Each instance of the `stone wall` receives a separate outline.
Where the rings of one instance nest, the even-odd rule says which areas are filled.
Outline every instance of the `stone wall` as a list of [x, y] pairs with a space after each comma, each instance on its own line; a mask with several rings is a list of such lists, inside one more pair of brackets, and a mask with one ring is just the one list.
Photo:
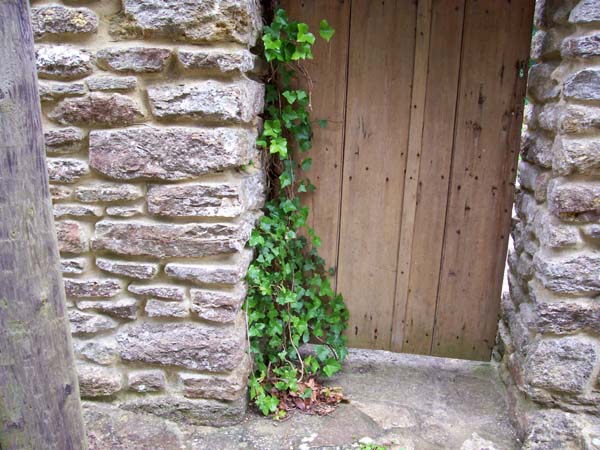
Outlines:
[[517, 215], [513, 228], [514, 249], [509, 254], [509, 292], [503, 297], [503, 318], [500, 323], [499, 341], [504, 352], [503, 365], [505, 379], [509, 386], [511, 407], [525, 443], [523, 448], [536, 449], [563, 448], [600, 448], [600, 202], [600, 3], [596, 0], [541, 0], [537, 2], [535, 24], [538, 30], [533, 38], [532, 53], [535, 63], [530, 69], [528, 95], [531, 104], [522, 141], [522, 158], [519, 169], [520, 188], [515, 207]]
[[263, 104], [263, 85], [253, 80], [259, 61], [249, 50], [258, 38], [262, 21], [257, 0], [79, 0], [65, 0], [64, 4], [33, 1], [32, 20], [37, 43], [37, 64], [55, 219], [76, 354], [82, 397], [116, 404], [127, 410], [147, 412], [178, 421], [197, 424], [225, 425], [238, 421], [245, 411], [247, 378], [249, 367], [245, 318], [241, 307], [245, 294], [244, 278], [252, 253], [244, 247], [263, 201], [263, 177], [255, 150], [258, 116]]

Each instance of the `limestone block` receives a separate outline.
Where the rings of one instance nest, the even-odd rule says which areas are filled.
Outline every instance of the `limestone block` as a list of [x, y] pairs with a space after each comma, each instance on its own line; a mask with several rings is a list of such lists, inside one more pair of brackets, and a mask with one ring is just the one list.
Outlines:
[[170, 277], [181, 280], [189, 281], [193, 283], [204, 284], [234, 284], [238, 283], [244, 279], [249, 265], [252, 260], [253, 251], [246, 249], [240, 253], [235, 255], [231, 263], [207, 263], [203, 264], [187, 263], [168, 263], [165, 267], [165, 273]]
[[195, 43], [220, 41], [227, 42], [235, 42], [251, 46], [256, 43], [262, 24], [262, 20], [259, 2], [252, 0], [190, 0], [174, 3], [166, 3], [161, 0], [123, 0], [123, 12], [112, 22], [111, 33], [115, 38], [150, 37], [164, 37], [179, 41]]
[[563, 176], [573, 173], [578, 173], [590, 175], [594, 175], [600, 173], [600, 141], [596, 138], [576, 138], [560, 136], [555, 139], [553, 153], [553, 169], [556, 174]]
[[63, 99], [48, 115], [49, 118], [58, 122], [64, 125], [83, 125], [90, 126], [97, 125], [110, 127], [131, 125], [139, 122], [144, 116], [138, 104], [130, 98], [120, 94], [91, 93], [85, 96]]
[[226, 74], [241, 73], [252, 71], [256, 64], [257, 57], [247, 50], [243, 50], [231, 51], [219, 49], [180, 49], [177, 54], [179, 62], [183, 69], [188, 70], [196, 70], [209, 73], [222, 73]]
[[113, 339], [95, 340], [81, 340], [75, 339], [75, 352], [80, 358], [102, 365], [110, 365], [117, 361], [118, 355], [118, 351], [116, 343]]
[[234, 401], [239, 399], [246, 394], [247, 382], [251, 367], [250, 357], [246, 357], [241, 365], [232, 372], [226, 375], [201, 374], [184, 372], [179, 374], [180, 379], [184, 387], [184, 396], [190, 398], [199, 398]]
[[68, 297], [83, 298], [109, 298], [114, 296], [121, 292], [122, 288], [119, 280], [113, 279], [64, 279], [65, 288], [65, 292]]
[[246, 329], [242, 319], [234, 324], [226, 326], [222, 325], [215, 326], [202, 323], [174, 322], [132, 323], [121, 327], [116, 337], [120, 350], [121, 359], [128, 362], [145, 363], [179, 367], [193, 370], [215, 372], [222, 372], [232, 370], [239, 366], [245, 356], [246, 340]]
[[600, 108], [594, 106], [575, 104], [567, 104], [563, 106], [562, 114], [560, 118], [559, 129], [562, 133], [568, 134], [581, 133], [600, 130]]
[[192, 301], [191, 310], [199, 317], [206, 320], [222, 323], [233, 322], [237, 317], [243, 302], [246, 296], [247, 288], [245, 283], [241, 283], [229, 290], [218, 290], [200, 289], [194, 288], [189, 290]]
[[55, 218], [76, 217], [81, 219], [88, 218], [97, 218], [103, 215], [103, 207], [78, 204], [73, 204], [61, 203], [53, 205], [53, 214]]
[[150, 392], [158, 392], [165, 389], [166, 383], [164, 372], [160, 370], [142, 370], [128, 373], [128, 385], [129, 389], [139, 393]]
[[129, 292], [146, 298], [150, 297], [154, 297], [162, 299], [180, 301], [184, 300], [185, 296], [184, 288], [175, 286], [163, 285], [143, 285], [131, 284], [127, 287]]
[[81, 397], [86, 398], [107, 397], [115, 394], [123, 388], [122, 374], [117, 370], [89, 364], [78, 363], [76, 366]]
[[537, 28], [550, 28], [556, 25], [565, 24], [568, 20], [572, 8], [577, 4], [578, 0], [538, 0], [535, 4], [534, 22]]
[[48, 173], [50, 181], [69, 184], [74, 183], [84, 175], [88, 173], [89, 169], [88, 165], [83, 161], [75, 159], [71, 159], [47, 158]]
[[555, 338], [543, 339], [533, 346], [526, 358], [524, 366], [525, 381], [534, 387], [548, 389], [554, 391], [575, 394], [579, 394], [583, 392], [592, 375], [598, 356], [595, 347], [588, 339], [577, 337]]
[[85, 81], [87, 86], [90, 91], [127, 91], [135, 89], [137, 85], [137, 79], [132, 76], [117, 77], [113, 76], [100, 76], [88, 77]]
[[545, 287], [554, 292], [562, 294], [592, 295], [600, 293], [600, 278], [598, 275], [600, 272], [600, 254], [589, 252], [561, 255], [556, 257], [552, 256], [544, 255], [538, 252], [535, 257], [534, 263], [537, 277]]
[[90, 52], [63, 45], [41, 45], [36, 48], [36, 66], [39, 78], [63, 80], [69, 80], [82, 78], [88, 75], [92, 72], [91, 57]]
[[545, 210], [537, 214], [534, 223], [534, 231], [542, 246], [555, 249], [574, 247], [582, 243], [579, 231], [577, 227], [563, 223], [558, 219]]
[[559, 335], [568, 334], [580, 331], [600, 334], [600, 306], [597, 302], [584, 300], [579, 301], [571, 300], [563, 301], [540, 301], [535, 304], [536, 330], [541, 333], [549, 333]]
[[64, 220], [56, 222], [55, 225], [57, 235], [59, 251], [62, 253], [71, 253], [78, 254], [86, 252], [89, 248], [88, 237], [81, 225], [77, 222]]
[[144, 194], [143, 190], [140, 186], [128, 184], [116, 183], [113, 184], [104, 183], [98, 184], [78, 187], [75, 192], [75, 195], [77, 199], [83, 202], [110, 202], [135, 200], [141, 198]]
[[600, 100], [600, 69], [588, 68], [590, 69], [584, 69], [567, 79], [564, 84], [563, 91], [564, 97], [568, 99], [593, 101]]
[[137, 319], [137, 310], [138, 308], [136, 299], [128, 298], [123, 299], [104, 301], [89, 301], [91, 300], [77, 302], [77, 307], [81, 310], [94, 310], [108, 315], [114, 317], [122, 319], [133, 320]]
[[76, 310], [70, 310], [68, 314], [72, 335], [89, 335], [115, 329], [119, 326], [118, 322], [110, 318], [99, 315], [86, 313]]
[[598, 4], [597, 0], [581, 0], [573, 9], [569, 17], [569, 22], [576, 24], [589, 24], [597, 22], [600, 22], [600, 8], [598, 8]]
[[70, 82], [48, 81], [40, 80], [38, 83], [38, 89], [41, 102], [51, 102], [67, 97], [84, 95], [86, 92], [85, 85], [81, 82]]
[[244, 220], [237, 223], [203, 223], [173, 224], [142, 222], [115, 222], [104, 220], [96, 223], [95, 232], [92, 242], [93, 250], [106, 250], [123, 255], [150, 256], [158, 258], [173, 257], [198, 257], [240, 251], [248, 240], [252, 224]]
[[87, 263], [85, 259], [81, 258], [76, 258], [74, 259], [61, 259], [61, 272], [64, 274], [82, 274], [87, 268]]
[[102, 270], [116, 275], [120, 275], [141, 280], [145, 280], [153, 278], [158, 273], [158, 265], [154, 263], [149, 263], [112, 260], [107, 258], [97, 257], [96, 260], [96, 266]]
[[96, 32], [98, 27], [98, 18], [94, 12], [87, 8], [71, 8], [59, 5], [45, 5], [31, 8], [31, 21], [35, 39], [43, 38], [46, 35], [79, 34]]
[[531, 53], [531, 57], [535, 60], [541, 60], [545, 61], [558, 58], [560, 54], [562, 38], [560, 32], [556, 29], [550, 29], [546, 31], [542, 30], [538, 30], [532, 38]]
[[522, 135], [521, 149], [521, 153], [524, 160], [537, 164], [544, 168], [552, 168], [552, 152], [553, 140], [543, 132], [533, 132], [529, 130]]
[[182, 318], [190, 316], [187, 306], [183, 303], [179, 302], [168, 302], [151, 299], [146, 302], [145, 311], [148, 317], [165, 317]]
[[121, 217], [131, 217], [138, 216], [144, 213], [143, 206], [141, 205], [132, 205], [130, 206], [110, 206], [106, 208], [106, 213], [108, 216]]
[[172, 53], [171, 49], [164, 48], [142, 47], [128, 47], [126, 48], [108, 48], [97, 51], [95, 55], [97, 65], [102, 69], [122, 73], [149, 73], [160, 72], [166, 68]]
[[95, 130], [90, 133], [90, 163], [93, 168], [112, 178], [126, 180], [145, 178], [157, 178], [163, 180], [183, 180], [211, 172], [240, 166], [248, 163], [255, 153], [256, 131], [226, 128], [187, 128], [179, 127], [159, 128], [145, 127], [120, 130]]
[[65, 127], [67, 128], [54, 129], [48, 130], [44, 132], [44, 140], [46, 148], [46, 152], [49, 154], [62, 154], [79, 152], [83, 148], [85, 136], [83, 130], [73, 127]]
[[564, 179], [558, 178], [551, 181], [548, 187], [548, 205], [551, 212], [557, 217], [566, 221], [579, 222], [596, 221], [600, 216], [600, 182], [594, 181], [567, 181]]
[[558, 99], [560, 95], [560, 86], [556, 79], [551, 76], [558, 66], [558, 63], [547, 63], [538, 63], [531, 67], [528, 78], [528, 96], [535, 102], [543, 103]]
[[55, 185], [50, 185], [49, 187], [51, 199], [52, 201], [59, 200], [63, 200], [71, 198], [73, 193], [73, 189], [69, 187], [65, 186]]
[[590, 58], [600, 56], [600, 33], [595, 33], [588, 35], [568, 38], [564, 40], [561, 47], [561, 54], [563, 58]]
[[251, 80], [246, 80], [235, 82], [228, 82], [212, 80], [177, 85], [171, 84], [148, 87], [148, 97], [150, 102], [152, 114], [159, 119], [203, 119], [209, 121], [227, 121], [239, 123], [251, 123], [262, 110], [264, 98], [264, 85]]

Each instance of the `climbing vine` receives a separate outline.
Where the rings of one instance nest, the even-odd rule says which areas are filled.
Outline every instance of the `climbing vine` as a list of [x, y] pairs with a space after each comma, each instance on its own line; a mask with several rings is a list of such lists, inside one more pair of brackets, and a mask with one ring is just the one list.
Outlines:
[[[300, 61], [313, 58], [312, 47], [316, 39], [305, 23], [289, 20], [284, 9], [276, 9], [271, 25], [265, 27], [263, 36], [264, 54], [270, 68], [266, 83], [264, 129], [256, 144], [267, 153], [267, 175], [270, 191], [263, 215], [248, 244], [255, 249], [255, 259], [247, 271], [248, 293], [245, 305], [248, 317], [250, 348], [256, 366], [249, 382], [251, 399], [265, 415], [284, 416], [290, 405], [302, 408], [314, 402], [335, 403], [341, 398], [339, 392], [321, 387], [314, 379], [319, 376], [330, 376], [339, 371], [347, 353], [346, 339], [343, 333], [347, 326], [348, 312], [341, 295], [335, 293], [329, 279], [333, 269], [326, 270], [325, 263], [318, 253], [320, 239], [307, 224], [308, 208], [300, 203], [299, 194], [314, 191], [315, 187], [305, 174], [313, 161], [304, 154], [311, 148], [312, 130], [310, 89], [297, 88], [303, 83], [311, 85]], [[335, 32], [324, 19], [320, 24], [319, 36], [328, 43]], [[301, 355], [300, 346], [310, 342], [316, 343], [313, 353]], [[319, 126], [326, 126], [326, 122], [318, 120]]]

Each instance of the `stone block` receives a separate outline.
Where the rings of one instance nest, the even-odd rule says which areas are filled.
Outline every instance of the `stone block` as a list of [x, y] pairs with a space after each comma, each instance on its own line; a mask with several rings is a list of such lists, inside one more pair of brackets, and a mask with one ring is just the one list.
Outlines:
[[116, 329], [119, 325], [119, 323], [112, 319], [101, 315], [85, 313], [77, 310], [69, 310], [68, 316], [70, 322], [71, 334], [76, 335], [89, 335]]
[[540, 103], [544, 103], [558, 99], [560, 95], [560, 86], [557, 80], [551, 76], [558, 66], [557, 63], [546, 62], [548, 63], [538, 63], [531, 67], [529, 71], [528, 82], [528, 96], [534, 101]]
[[232, 51], [220, 49], [180, 49], [177, 54], [180, 65], [185, 70], [195, 70], [210, 73], [221, 73], [226, 74], [243, 73], [253, 71], [257, 62], [257, 57], [247, 50], [242, 50]]
[[565, 254], [558, 256], [554, 256], [544, 255], [538, 252], [535, 257], [534, 263], [537, 277], [546, 288], [554, 292], [562, 294], [587, 295], [595, 295], [600, 293], [600, 278], [598, 275], [600, 272], [600, 254], [590, 252], [586, 253]]
[[75, 352], [80, 358], [102, 365], [110, 365], [116, 362], [118, 357], [118, 350], [115, 341], [111, 339], [99, 340], [87, 340], [83, 341], [75, 339]]
[[131, 205], [129, 206], [110, 206], [106, 208], [106, 215], [110, 216], [127, 218], [141, 215], [145, 212], [142, 205]]
[[135, 320], [137, 317], [137, 312], [138, 308], [136, 299], [128, 298], [123, 299], [104, 301], [89, 301], [91, 300], [77, 302], [78, 309], [83, 310], [94, 310], [117, 318], [129, 320]]
[[546, 61], [559, 58], [560, 56], [561, 44], [562, 40], [561, 33], [556, 29], [550, 29], [546, 31], [542, 30], [538, 30], [532, 38], [531, 53], [531, 58], [538, 61]]
[[142, 47], [127, 47], [125, 48], [108, 48], [97, 51], [95, 55], [97, 65], [102, 69], [122, 73], [151, 73], [160, 72], [164, 70], [168, 63], [172, 53], [170, 49], [164, 48]]
[[236, 284], [240, 282], [244, 279], [249, 265], [252, 260], [253, 254], [251, 250], [245, 249], [240, 253], [235, 255], [232, 261], [228, 263], [207, 263], [203, 264], [187, 263], [168, 263], [165, 267], [165, 272], [168, 276], [176, 279], [188, 281], [198, 284]]
[[233, 253], [242, 249], [249, 238], [252, 226], [249, 221], [243, 220], [237, 223], [202, 223], [174, 224], [143, 222], [113, 222], [104, 220], [96, 223], [95, 234], [92, 240], [92, 246], [94, 250], [105, 250], [122, 255], [149, 256], [158, 258], [173, 257], [196, 257], [213, 255], [223, 253]]
[[98, 18], [94, 12], [87, 8], [71, 8], [59, 5], [45, 5], [31, 8], [31, 20], [33, 32], [36, 39], [42, 38], [46, 35], [70, 35], [90, 33], [96, 32], [98, 27]]
[[80, 219], [91, 218], [97, 218], [103, 215], [103, 207], [78, 204], [59, 203], [53, 206], [53, 214], [55, 218], [76, 217]]
[[566, 80], [563, 87], [563, 96], [568, 99], [587, 101], [595, 101], [600, 100], [600, 69], [590, 68], [580, 71]]
[[541, 333], [560, 335], [568, 334], [581, 331], [589, 333], [600, 334], [600, 306], [597, 302], [585, 300], [567, 300], [563, 301], [540, 301], [535, 304], [535, 313], [536, 319], [535, 326], [537, 331]]
[[185, 297], [185, 293], [184, 288], [176, 286], [162, 285], [141, 285], [131, 284], [127, 287], [129, 292], [146, 298], [153, 297], [168, 300], [183, 301]]
[[531, 349], [525, 360], [524, 369], [525, 379], [527, 383], [536, 388], [541, 388], [553, 391], [572, 394], [582, 394], [593, 373], [598, 357], [595, 346], [588, 339], [577, 337], [564, 337], [562, 338], [552, 338], [540, 340]]
[[71, 124], [76, 125], [94, 126], [94, 125], [111, 127], [120, 126], [125, 126], [140, 122], [144, 116], [138, 104], [130, 98], [120, 94], [91, 93], [85, 96], [63, 99], [48, 115], [49, 118], [65, 125]]
[[570, 134], [590, 132], [600, 130], [600, 108], [594, 106], [574, 104], [564, 104], [559, 125], [559, 131], [566, 134]]
[[526, 189], [534, 192], [535, 199], [540, 203], [546, 201], [546, 193], [548, 184], [551, 178], [551, 173], [548, 171], [543, 171], [537, 166], [523, 160], [519, 163], [518, 176], [520, 186]]
[[128, 385], [129, 389], [139, 393], [164, 391], [166, 384], [164, 372], [160, 370], [143, 370], [141, 371], [136, 371], [128, 373]]
[[86, 252], [89, 247], [88, 237], [81, 225], [77, 222], [64, 220], [66, 221], [61, 221], [55, 222], [55, 225], [58, 242], [58, 248], [61, 253], [71, 253], [78, 254]]
[[79, 180], [82, 176], [88, 173], [89, 168], [86, 162], [75, 159], [71, 159], [47, 158], [47, 161], [49, 180], [53, 182], [64, 183], [71, 184], [69, 183], [74, 183]]
[[97, 184], [78, 187], [75, 192], [75, 195], [77, 199], [83, 202], [111, 202], [136, 200], [144, 196], [144, 192], [141, 186], [120, 183], [116, 184], [101, 183], [103, 184]]
[[87, 86], [90, 91], [129, 91], [134, 89], [137, 85], [137, 79], [132, 76], [119, 77], [111, 76], [93, 76], [95, 77], [90, 77], [85, 80]]
[[181, 302], [168, 302], [151, 299], [146, 302], [145, 311], [148, 317], [161, 317], [180, 318], [189, 317], [188, 306]]
[[174, 40], [195, 43], [223, 41], [221, 42], [235, 42], [250, 46], [255, 44], [262, 26], [262, 18], [259, 3], [254, 0], [215, 0], [208, 2], [204, 0], [188, 0], [184, 2], [172, 3], [166, 3], [161, 0], [124, 0], [122, 13], [116, 17], [111, 25], [111, 34], [116, 38], [133, 38], [142, 36], [152, 38], [162, 37]]
[[70, 199], [73, 193], [73, 189], [69, 187], [57, 185], [50, 185], [49, 187], [51, 199], [52, 201]]
[[181, 180], [191, 178], [208, 173], [247, 164], [255, 154], [256, 131], [226, 128], [187, 128], [179, 127], [159, 128], [145, 127], [120, 130], [95, 130], [90, 133], [90, 163], [93, 168], [112, 178], [123, 180], [156, 178], [163, 180]]
[[567, 248], [577, 246], [582, 243], [579, 230], [576, 226], [565, 224], [545, 210], [537, 214], [534, 223], [534, 231], [542, 246], [554, 249]]
[[190, 398], [200, 398], [233, 401], [237, 400], [245, 396], [248, 378], [251, 368], [250, 358], [246, 357], [241, 365], [232, 372], [226, 375], [188, 373], [184, 372], [179, 374], [180, 379], [184, 387], [184, 396]]
[[573, 9], [569, 17], [569, 22], [575, 24], [590, 24], [600, 22], [600, 8], [598, 8], [598, 4], [597, 0], [581, 0]]
[[82, 78], [92, 73], [91, 56], [89, 52], [71, 47], [62, 45], [41, 45], [36, 48], [36, 66], [39, 78], [63, 80], [70, 80]]
[[535, 4], [534, 22], [537, 28], [550, 28], [556, 25], [559, 25], [567, 23], [571, 9], [577, 4], [578, 0], [538, 0]]
[[112, 396], [121, 390], [123, 386], [122, 374], [118, 370], [89, 364], [77, 364], [77, 372], [79, 384], [80, 394], [82, 398], [92, 398]]
[[600, 56], [600, 33], [594, 33], [589, 35], [573, 37], [564, 40], [561, 47], [561, 54], [563, 58], [590, 58]]
[[533, 132], [529, 130], [522, 135], [521, 149], [521, 153], [524, 160], [538, 165], [544, 168], [552, 168], [552, 156], [553, 139], [544, 133], [542, 132]]
[[65, 292], [68, 297], [83, 298], [108, 298], [113, 297], [122, 291], [122, 287], [119, 280], [113, 279], [64, 279], [65, 288]]
[[66, 83], [68, 82], [48, 81], [40, 80], [38, 83], [38, 90], [41, 102], [50, 102], [59, 100], [63, 98], [84, 95], [86, 92], [85, 85], [81, 82], [74, 82]]
[[246, 342], [246, 329], [244, 321], [241, 317], [236, 323], [228, 326], [221, 325], [215, 326], [202, 323], [174, 322], [132, 323], [121, 327], [116, 337], [120, 350], [121, 359], [128, 362], [155, 364], [201, 371], [216, 372], [230, 371], [239, 366], [245, 356]]
[[77, 258], [75, 259], [61, 259], [61, 272], [64, 274], [82, 274], [87, 268], [87, 263], [85, 259], [81, 258]]
[[577, 138], [560, 136], [555, 139], [554, 146], [553, 169], [556, 174], [564, 176], [574, 173], [590, 175], [600, 174], [600, 141], [596, 138]]
[[600, 182], [594, 181], [567, 181], [564, 179], [558, 178], [551, 181], [548, 188], [548, 205], [551, 212], [557, 217], [565, 221], [580, 222], [596, 221], [600, 216]]
[[244, 417], [246, 411], [247, 403], [245, 396], [232, 402], [204, 399], [190, 399], [173, 395], [149, 396], [124, 402], [119, 405], [121, 409], [138, 413], [151, 414], [178, 423], [203, 426], [230, 426], [239, 423]]
[[581, 448], [581, 428], [577, 421], [577, 416], [557, 409], [544, 409], [531, 414], [526, 431], [522, 449], [524, 450], [577, 449]]
[[122, 261], [107, 259], [108, 258], [96, 257], [96, 266], [102, 270], [114, 274], [142, 280], [152, 279], [158, 272], [158, 264], [152, 263], [146, 263], [134, 261]]
[[191, 310], [200, 318], [213, 322], [224, 323], [233, 322], [237, 317], [246, 296], [247, 290], [245, 283], [241, 283], [234, 288], [229, 290], [218, 290], [198, 289], [194, 288], [190, 289], [190, 294], [192, 302]]
[[223, 121], [239, 123], [251, 123], [263, 109], [264, 85], [251, 80], [246, 80], [234, 82], [228, 82], [213, 80], [205, 81], [178, 85], [174, 84], [148, 87], [148, 93], [152, 114], [159, 119], [202, 119], [208, 121]]
[[44, 140], [46, 148], [46, 152], [49, 154], [60, 154], [73, 153], [81, 151], [84, 145], [85, 134], [81, 129], [73, 127], [65, 127], [67, 128], [54, 129], [48, 130], [44, 132]]

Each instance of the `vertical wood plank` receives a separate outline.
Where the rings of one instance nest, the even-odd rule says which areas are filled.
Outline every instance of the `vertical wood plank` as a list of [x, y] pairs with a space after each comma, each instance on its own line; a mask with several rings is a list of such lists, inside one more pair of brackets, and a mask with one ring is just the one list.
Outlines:
[[339, 252], [338, 290], [344, 293], [350, 311], [349, 342], [351, 346], [388, 349], [391, 336], [401, 210], [406, 164], [416, 21], [416, 3], [404, 0], [388, 0], [380, 1], [354, 0], [352, 6], [348, 89]]
[[460, 62], [464, 8], [464, 0], [433, 0], [426, 93], [423, 105], [416, 105], [424, 109], [422, 140], [417, 190], [410, 230], [401, 230], [404, 235], [411, 233], [412, 242], [400, 246], [398, 282], [396, 298], [396, 306], [403, 315], [402, 320], [396, 311], [396, 316], [392, 349], [412, 353], [428, 354], [431, 348], [444, 232], [452, 150]]
[[408, 279], [412, 257], [412, 243], [414, 235], [414, 225], [419, 175], [419, 168], [421, 161], [421, 150], [423, 138], [424, 113], [429, 59], [429, 51], [431, 24], [431, 0], [419, 0], [418, 5], [415, 40], [415, 48], [408, 146], [405, 178], [402, 204], [398, 262], [394, 300], [392, 333], [390, 345], [392, 350], [401, 352], [403, 340], [403, 325], [406, 311], [405, 307], [408, 290]]
[[522, 113], [522, 102], [526, 81], [524, 76], [519, 77], [519, 67], [525, 67], [528, 58], [534, 1], [526, 0], [515, 0], [508, 2], [493, 0], [467, 0], [465, 16], [460, 82], [450, 192], [432, 354], [472, 359], [489, 359], [496, 331], [503, 270], [507, 246], [515, 175]]
[[345, 109], [351, 0], [308, 0], [304, 1], [292, 0], [284, 0], [282, 4], [291, 19], [306, 22], [314, 34], [318, 34], [320, 21], [325, 18], [335, 30], [335, 35], [329, 44], [318, 38], [313, 48], [314, 60], [303, 63], [309, 74], [312, 81], [312, 103], [314, 119], [325, 119], [329, 122], [325, 128], [321, 128], [315, 124], [313, 131], [313, 148], [302, 157], [312, 157], [313, 163], [308, 175], [317, 189], [314, 193], [302, 194], [302, 202], [310, 208], [309, 226], [313, 227], [322, 240], [320, 254], [329, 266], [337, 266], [338, 242], [342, 177]]

